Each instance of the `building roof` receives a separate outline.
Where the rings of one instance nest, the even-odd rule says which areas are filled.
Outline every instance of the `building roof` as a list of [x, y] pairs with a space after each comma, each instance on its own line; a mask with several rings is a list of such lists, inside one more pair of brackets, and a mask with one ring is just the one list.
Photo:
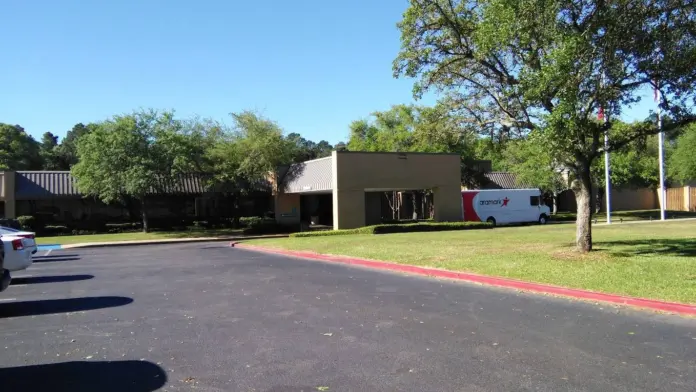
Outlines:
[[481, 189], [520, 189], [533, 188], [528, 184], [521, 184], [517, 182], [516, 174], [509, 172], [489, 172], [484, 174], [484, 176], [488, 182], [488, 183], [482, 185]]
[[[16, 182], [15, 195], [17, 199], [22, 199], [26, 200], [51, 198], [56, 197], [80, 197], [83, 195], [78, 191], [74, 180], [69, 171], [16, 171]], [[190, 195], [201, 194], [207, 191], [203, 175], [193, 174], [182, 174], [177, 177], [175, 181], [164, 182], [160, 183], [157, 187], [150, 190], [149, 194], [186, 195]], [[255, 186], [260, 191], [270, 191], [270, 185], [265, 183], [260, 183]]]
[[333, 158], [330, 156], [291, 165], [288, 169], [283, 172], [284, 193], [304, 193], [322, 191], [331, 191], [333, 188], [333, 171], [332, 166]]

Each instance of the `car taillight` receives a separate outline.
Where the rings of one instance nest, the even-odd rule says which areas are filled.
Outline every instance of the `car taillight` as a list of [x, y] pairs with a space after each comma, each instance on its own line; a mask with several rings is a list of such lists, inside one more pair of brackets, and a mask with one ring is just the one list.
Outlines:
[[23, 244], [21, 239], [14, 239], [16, 240], [12, 240], [12, 246], [14, 250], [23, 250], [24, 248]]
[[35, 235], [33, 234], [26, 234], [24, 235], [19, 235], [19, 237], [30, 239], [35, 239]]

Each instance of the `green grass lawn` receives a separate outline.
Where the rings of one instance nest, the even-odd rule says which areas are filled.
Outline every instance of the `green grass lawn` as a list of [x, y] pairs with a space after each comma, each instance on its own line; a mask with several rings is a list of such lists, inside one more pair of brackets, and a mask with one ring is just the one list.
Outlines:
[[117, 241], [147, 240], [160, 239], [192, 238], [213, 237], [239, 235], [243, 234], [241, 229], [218, 229], [216, 230], [196, 230], [173, 232], [152, 232], [148, 233], [134, 232], [107, 234], [81, 235], [71, 235], [51, 237], [37, 237], [36, 241], [39, 245], [44, 244], [59, 244], [63, 245], [81, 243]]
[[296, 250], [307, 250], [325, 254], [344, 255], [460, 271], [465, 271], [611, 293], [690, 303], [696, 303], [696, 221], [681, 222], [632, 224], [593, 227], [595, 251], [584, 256], [572, 250], [575, 232], [574, 225], [555, 225], [520, 227], [501, 227], [489, 230], [371, 235], [353, 235], [326, 237], [252, 240], [248, 244]]

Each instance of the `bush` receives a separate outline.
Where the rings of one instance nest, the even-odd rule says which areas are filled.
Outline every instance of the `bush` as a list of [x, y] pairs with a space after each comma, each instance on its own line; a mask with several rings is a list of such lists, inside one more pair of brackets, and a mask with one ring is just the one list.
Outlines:
[[275, 221], [275, 219], [259, 218], [258, 222], [256, 220], [249, 222], [249, 226], [243, 230], [243, 234], [251, 234], [255, 235], [266, 234], [279, 234], [290, 233], [298, 229], [288, 225], [282, 225]]
[[126, 222], [124, 223], [106, 223], [105, 227], [108, 233], [118, 233], [137, 232], [142, 231], [142, 222]]
[[422, 223], [399, 224], [383, 224], [363, 227], [355, 229], [318, 231], [294, 233], [289, 236], [295, 238], [342, 235], [367, 234], [384, 234], [399, 233], [418, 232], [441, 231], [466, 230], [481, 229], [489, 229], [493, 227], [491, 224], [484, 222], [420, 222]]
[[18, 221], [17, 219], [12, 219], [0, 218], [0, 226], [2, 226], [12, 228], [17, 230], [21, 230], [21, 226]]
[[21, 230], [30, 231], [34, 231], [34, 232], [38, 231], [38, 223], [37, 219], [33, 216], [20, 216], [16, 218], [18, 219], [17, 220]]
[[57, 236], [71, 234], [71, 230], [66, 226], [62, 225], [47, 225], [43, 230], [41, 234], [41, 235], [46, 236]]
[[243, 228], [250, 228], [256, 226], [263, 224], [261, 223], [266, 219], [259, 217], [255, 216], [252, 216], [248, 217], [243, 217], [239, 218], [240, 226]]

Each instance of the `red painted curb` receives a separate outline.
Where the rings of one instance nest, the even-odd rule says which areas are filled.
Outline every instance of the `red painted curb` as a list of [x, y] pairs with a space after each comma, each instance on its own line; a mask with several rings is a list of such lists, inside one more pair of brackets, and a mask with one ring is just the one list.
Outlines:
[[466, 281], [488, 285], [567, 297], [579, 299], [597, 301], [630, 306], [680, 314], [696, 316], [696, 306], [685, 304], [601, 293], [583, 290], [496, 277], [428, 268], [381, 261], [341, 256], [327, 255], [302, 251], [293, 251], [274, 249], [240, 243], [236, 243], [235, 247], [248, 250], [316, 260], [328, 261], [394, 271]]

